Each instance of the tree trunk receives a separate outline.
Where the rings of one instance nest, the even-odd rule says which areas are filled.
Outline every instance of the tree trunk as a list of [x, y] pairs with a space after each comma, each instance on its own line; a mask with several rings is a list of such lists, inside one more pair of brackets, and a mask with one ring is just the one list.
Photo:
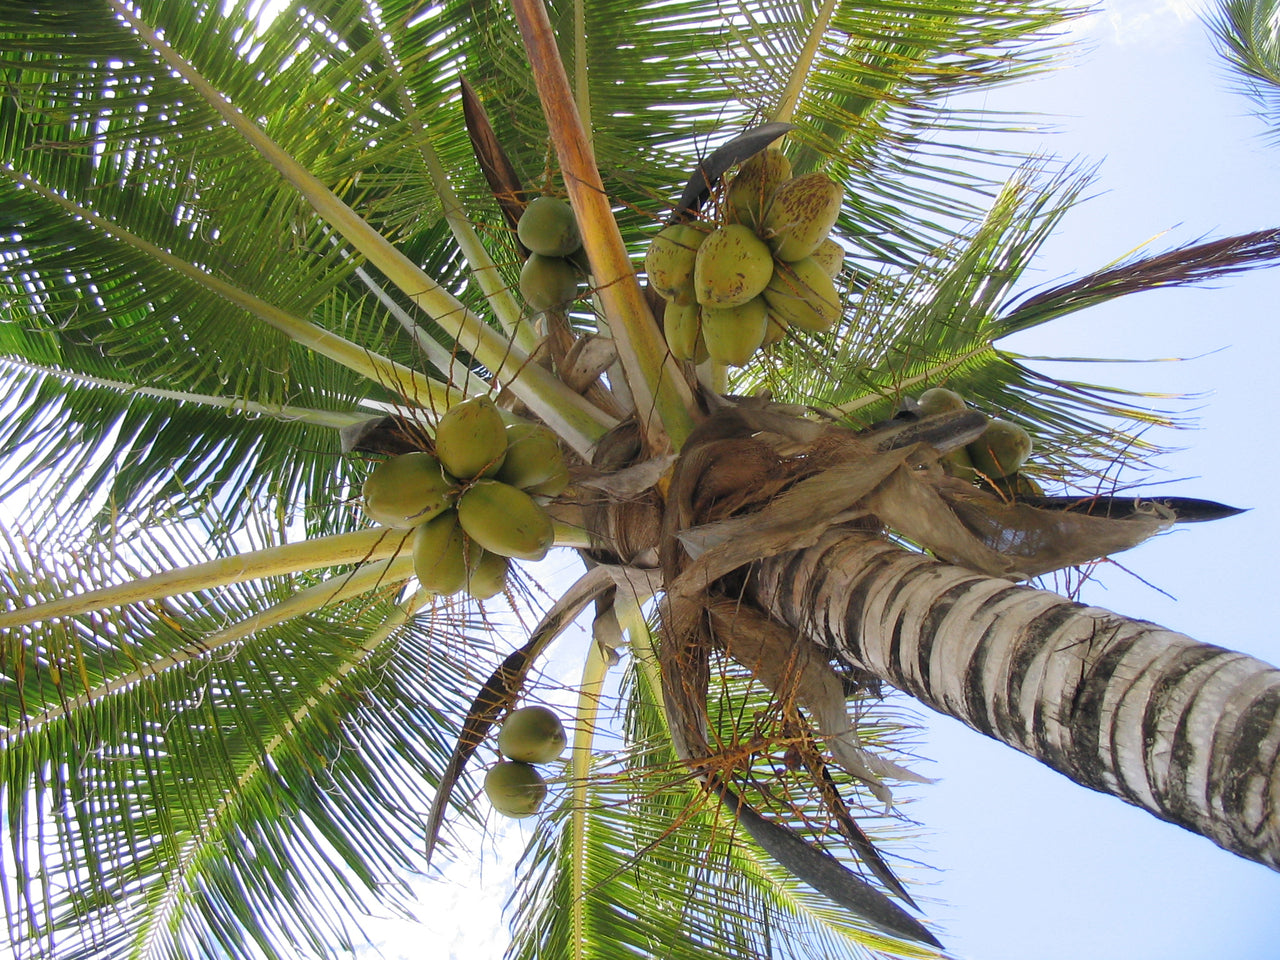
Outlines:
[[1203, 835], [1235, 853], [1280, 870], [1280, 671], [1262, 661], [1056, 595], [947, 565], [863, 534], [833, 529], [815, 547], [760, 562], [751, 586], [761, 607], [854, 666], [867, 670], [939, 711], [1032, 756], [1083, 785], [1113, 795]]

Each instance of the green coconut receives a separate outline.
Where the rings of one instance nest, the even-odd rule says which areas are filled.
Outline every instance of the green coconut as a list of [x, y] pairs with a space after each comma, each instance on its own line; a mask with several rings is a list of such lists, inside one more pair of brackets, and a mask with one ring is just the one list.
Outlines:
[[517, 225], [517, 234], [522, 244], [532, 252], [547, 257], [566, 257], [578, 250], [582, 244], [578, 227], [571, 207], [566, 201], [548, 196], [540, 196], [530, 202], [522, 213]]
[[503, 723], [498, 734], [498, 748], [507, 759], [532, 763], [548, 763], [561, 756], [567, 744], [565, 729], [558, 716], [548, 708], [534, 705], [512, 711]]
[[790, 326], [814, 332], [826, 332], [834, 326], [841, 314], [840, 296], [831, 278], [813, 257], [807, 257], [793, 262], [780, 262], [763, 292], [770, 313]]
[[563, 473], [567, 473], [564, 456], [555, 433], [545, 425], [526, 422], [506, 426], [507, 446], [506, 455], [502, 465], [495, 475], [495, 479], [519, 488], [524, 489], [541, 484]]
[[968, 451], [967, 447], [960, 447], [949, 452], [941, 458], [940, 462], [945, 472], [949, 475], [970, 482], [976, 480], [978, 476]]
[[480, 480], [466, 489], [459, 498], [457, 509], [460, 523], [468, 536], [486, 550], [503, 556], [526, 560], [541, 560], [554, 542], [554, 528], [551, 518], [526, 492], [508, 484], [493, 480]]
[[531, 764], [514, 761], [500, 761], [488, 770], [484, 779], [484, 790], [493, 808], [503, 815], [518, 819], [528, 817], [537, 813], [547, 793], [546, 782]]
[[937, 387], [925, 390], [916, 401], [922, 415], [928, 416], [950, 412], [960, 412], [967, 409], [967, 404], [961, 395], [947, 388]]
[[737, 366], [747, 363], [751, 356], [762, 346], [767, 333], [769, 310], [763, 297], [758, 296], [739, 306], [725, 308], [703, 307], [702, 312], [702, 323], [701, 330], [709, 356], [715, 362]]
[[993, 419], [979, 438], [966, 447], [976, 470], [990, 479], [998, 479], [1014, 474], [1030, 455], [1032, 448], [1031, 436], [1021, 426], [1001, 419]]
[[668, 347], [675, 358], [679, 360], [691, 360], [698, 362], [697, 354], [701, 328], [701, 309], [696, 302], [682, 303], [675, 301], [668, 301], [664, 307], [663, 320], [663, 331]]
[[694, 303], [694, 267], [697, 250], [709, 234], [689, 224], [671, 224], [662, 229], [651, 242], [645, 256], [645, 271], [650, 285], [667, 301], [682, 303]]
[[580, 278], [579, 269], [570, 260], [559, 257], [551, 257], [534, 253], [529, 256], [522, 268], [519, 279], [519, 289], [530, 309], [539, 312], [562, 307], [570, 303], [577, 297]]
[[412, 551], [415, 574], [424, 589], [440, 595], [452, 595], [466, 587], [471, 564], [480, 554], [479, 548], [468, 544], [463, 530], [459, 524], [456, 511], [450, 510], [419, 526], [414, 535]]
[[754, 228], [760, 224], [762, 211], [777, 188], [792, 177], [792, 166], [787, 157], [777, 148], [767, 148], [746, 160], [730, 183], [727, 190], [727, 201], [731, 217], [738, 222]]
[[761, 232], [775, 256], [784, 261], [796, 261], [809, 257], [828, 236], [839, 214], [844, 194], [843, 187], [820, 171], [797, 177], [780, 185], [774, 192], [763, 217]]
[[829, 237], [820, 243], [811, 255], [814, 259], [833, 280], [837, 277], [843, 265], [846, 253], [843, 247], [835, 240]]
[[475, 552], [479, 553], [480, 557], [471, 573], [466, 586], [468, 594], [478, 600], [487, 600], [499, 594], [505, 589], [510, 567], [510, 559], [484, 550], [473, 545]]
[[502, 468], [507, 449], [506, 425], [497, 407], [489, 397], [483, 396], [458, 403], [446, 411], [437, 424], [435, 442], [436, 454], [446, 471], [459, 479], [468, 480], [481, 476], [492, 476]]
[[694, 291], [697, 302], [705, 306], [726, 307], [741, 305], [759, 295], [768, 283], [773, 274], [773, 260], [768, 246], [748, 227], [737, 224], [730, 224], [711, 233], [698, 248], [695, 258], [694, 279]]
[[365, 512], [375, 522], [392, 527], [411, 528], [432, 519], [452, 505], [458, 493], [458, 483], [444, 473], [438, 460], [427, 452], [414, 451], [378, 463], [362, 485]]

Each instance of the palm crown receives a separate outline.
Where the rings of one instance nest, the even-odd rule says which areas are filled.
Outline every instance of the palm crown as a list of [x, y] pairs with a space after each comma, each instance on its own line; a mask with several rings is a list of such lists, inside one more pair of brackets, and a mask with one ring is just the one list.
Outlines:
[[[1035, 434], [1040, 480], [1085, 491], [1143, 444], [1118, 425], [1151, 419], [1102, 389], [1047, 380], [996, 347], [999, 337], [1131, 291], [1198, 280], [1276, 258], [1274, 234], [1249, 235], [1128, 262], [1027, 297], [1021, 271], [1090, 179], [1086, 172], [953, 146], [952, 135], [993, 119], [947, 109], [948, 96], [1043, 67], [1074, 8], [1049, 2], [747, 3], [616, 4], [536, 5], [319, 2], [258, 16], [255, 3], [3, 4], [3, 360], [9, 408], [1, 437], [22, 510], [7, 534], [3, 702], [9, 869], [22, 881], [5, 895], [12, 935], [28, 952], [83, 957], [326, 954], [350, 942], [352, 909], [406, 894], [405, 879], [458, 822], [479, 817], [474, 752], [514, 700], [533, 697], [536, 657], [573, 616], [595, 603], [595, 638], [579, 684], [575, 747], [555, 794], [563, 801], [533, 841], [517, 896], [513, 956], [612, 956], [662, 943], [670, 956], [856, 955], [865, 948], [932, 955], [933, 937], [885, 894], [911, 899], [861, 828], [895, 831], [892, 819], [848, 808], [880, 781], [830, 764], [806, 717], [728, 645], [680, 659], [676, 611], [660, 626], [646, 600], [688, 572], [687, 559], [647, 562], [622, 545], [624, 525], [653, 526], [682, 477], [667, 468], [722, 398], [767, 392], [771, 416], [814, 407], [854, 429], [889, 419], [904, 399], [945, 381], [986, 413], [1014, 419]], [[784, 147], [797, 173], [821, 171], [842, 185], [842, 319], [827, 333], [792, 332], [740, 367], [686, 365], [672, 357], [634, 271], [698, 165], [736, 135], [767, 121], [791, 124]], [[481, 394], [554, 429], [576, 469], [571, 493], [547, 504], [560, 545], [588, 551], [593, 568], [569, 589], [515, 572], [504, 595], [480, 605], [419, 588], [403, 532], [370, 525], [359, 506], [363, 478], [397, 444], [427, 447], [442, 411]], [[508, 213], [539, 193], [569, 197], [584, 239], [591, 289], [567, 312], [531, 313], [516, 290], [522, 256]], [[816, 847], [831, 825], [877, 884], [852, 874], [816, 895], [813, 873], [743, 819], [764, 812]], [[866, 746], [888, 750], [901, 734], [894, 716], [872, 710], [857, 731]], [[617, 743], [594, 739], [603, 689], [625, 702]], [[689, 767], [693, 730], [705, 730], [724, 763]], [[701, 671], [716, 680], [681, 705], [672, 678]], [[624, 635], [633, 654], [623, 678], [605, 681]], [[841, 694], [873, 701], [870, 678], [849, 674]], [[486, 180], [477, 159], [510, 171], [506, 191]], [[703, 223], [723, 209], [715, 176]], [[898, 536], [947, 552], [901, 523]]]

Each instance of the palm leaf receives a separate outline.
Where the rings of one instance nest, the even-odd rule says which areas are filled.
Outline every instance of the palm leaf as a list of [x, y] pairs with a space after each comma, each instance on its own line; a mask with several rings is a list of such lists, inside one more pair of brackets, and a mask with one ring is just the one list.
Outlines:
[[[481, 653], [489, 644], [466, 636], [466, 622], [439, 615], [415, 621], [394, 595], [344, 599], [274, 623], [260, 616], [265, 604], [291, 601], [307, 578], [295, 575], [134, 605], [26, 628], [22, 646], [5, 648], [6, 673], [25, 679], [5, 693], [4, 783], [9, 796], [31, 795], [34, 803], [12, 820], [16, 842], [6, 848], [6, 870], [24, 879], [26, 903], [9, 918], [24, 941], [77, 956], [179, 956], [190, 947], [237, 956], [289, 956], [295, 940], [325, 955], [354, 935], [342, 915], [369, 909], [371, 893], [404, 895], [403, 873], [419, 863], [415, 823], [448, 750], [442, 714], [462, 709], [463, 681], [456, 644]], [[15, 557], [6, 562], [8, 588], [25, 596], [64, 592], [67, 573], [84, 579], [94, 567]], [[167, 566], [190, 534], [129, 539], [130, 554]], [[246, 620], [263, 625], [225, 647], [215, 625]], [[39, 832], [47, 826], [60, 839], [52, 860]], [[67, 765], [48, 774], [43, 757], [66, 756]], [[143, 666], [146, 682], [118, 682]], [[336, 597], [342, 578], [322, 590]]]
[[[720, 803], [690, 776], [672, 752], [661, 707], [655, 702], [656, 680], [640, 661], [628, 674], [618, 695], [627, 705], [626, 748], [611, 754], [596, 752], [589, 778], [564, 781], [563, 804], [551, 821], [556, 828], [535, 835], [525, 856], [526, 869], [515, 893], [513, 957], [562, 956], [568, 958], [610, 957], [628, 953], [708, 960], [723, 957], [865, 957], [878, 950], [901, 956], [932, 956], [932, 951], [888, 938], [791, 877], [755, 844]], [[728, 730], [767, 701], [740, 676], [723, 687], [712, 717]], [[633, 644], [643, 623], [631, 622]], [[570, 827], [579, 818], [583, 824], [578, 838]]]
[[1242, 91], [1254, 101], [1260, 114], [1271, 126], [1271, 136], [1275, 137], [1280, 126], [1280, 93], [1276, 90], [1280, 83], [1280, 4], [1272, 0], [1220, 0], [1216, 8], [1206, 16], [1220, 53], [1235, 71], [1237, 81]]

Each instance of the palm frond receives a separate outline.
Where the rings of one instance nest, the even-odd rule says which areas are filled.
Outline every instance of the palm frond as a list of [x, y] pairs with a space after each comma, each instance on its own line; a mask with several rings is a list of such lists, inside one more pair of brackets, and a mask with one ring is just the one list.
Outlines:
[[1242, 91], [1254, 101], [1259, 114], [1271, 127], [1270, 137], [1280, 137], [1280, 4], [1273, 0], [1219, 0], [1217, 7], [1206, 15], [1206, 19], [1220, 54], [1234, 70], [1236, 81]]
[[[4, 692], [4, 790], [9, 797], [31, 798], [10, 812], [14, 843], [5, 847], [6, 875], [21, 878], [24, 901], [10, 913], [11, 933], [30, 950], [86, 957], [178, 957], [192, 949], [238, 957], [291, 956], [296, 942], [323, 956], [350, 942], [355, 930], [343, 917], [368, 910], [376, 900], [405, 901], [404, 873], [421, 864], [418, 816], [448, 752], [446, 716], [463, 709], [464, 662], [491, 655], [491, 645], [447, 609], [413, 620], [423, 596], [404, 606], [395, 594], [354, 596], [275, 623], [258, 617], [264, 605], [294, 596], [307, 578], [293, 575], [68, 618], [6, 633], [5, 674], [20, 680]], [[5, 564], [10, 596], [65, 592], [69, 575], [82, 582], [97, 566], [87, 557], [50, 562], [11, 556]], [[177, 551], [190, 551], [189, 535], [174, 530], [169, 537], [130, 538], [133, 558], [164, 567]], [[262, 623], [229, 647], [214, 640], [222, 623]], [[149, 664], [144, 682], [110, 683]], [[44, 762], [52, 755], [67, 761], [51, 772]]]
[[1119, 465], [1144, 470], [1153, 448], [1141, 432], [1154, 423], [1170, 424], [1172, 414], [1153, 411], [1153, 399], [1092, 384], [1060, 381], [1034, 369], [997, 342], [1027, 324], [1124, 293], [1170, 283], [1192, 282], [1268, 260], [1273, 254], [1267, 234], [1155, 258], [1148, 268], [1109, 270], [1043, 294], [1019, 297], [1019, 282], [1042, 244], [1092, 181], [1090, 170], [1054, 169], [1040, 161], [1026, 165], [1012, 176], [985, 217], [909, 275], [887, 270], [870, 277], [846, 272], [847, 322], [820, 347], [797, 340], [778, 344], [775, 363], [744, 368], [742, 392], [752, 383], [765, 384], [778, 399], [829, 407], [865, 426], [888, 417], [900, 399], [945, 383], [992, 416], [1017, 420], [1033, 433], [1038, 451], [1034, 467], [1042, 478], [1089, 491], [1112, 481]]
[[[537, 832], [525, 854], [524, 870], [513, 897], [515, 938], [509, 955], [518, 959], [553, 955], [584, 960], [628, 954], [707, 960], [734, 957], [768, 958], [904, 956], [935, 956], [930, 949], [892, 939], [833, 905], [790, 875], [764, 854], [713, 795], [684, 768], [672, 750], [663, 712], [656, 699], [656, 677], [638, 658], [615, 695], [626, 706], [625, 747], [607, 754], [598, 747], [587, 779], [564, 778], [561, 799], [549, 829]], [[751, 680], [732, 670], [722, 675], [710, 720], [723, 732], [726, 752], [738, 751], [754, 734], [742, 724], [776, 708]], [[795, 807], [771, 811], [804, 827]], [[633, 643], [644, 622], [629, 622]], [[755, 762], [767, 767], [766, 746]], [[645, 642], [634, 646], [639, 659], [644, 657]], [[875, 740], [873, 723], [865, 731]]]

